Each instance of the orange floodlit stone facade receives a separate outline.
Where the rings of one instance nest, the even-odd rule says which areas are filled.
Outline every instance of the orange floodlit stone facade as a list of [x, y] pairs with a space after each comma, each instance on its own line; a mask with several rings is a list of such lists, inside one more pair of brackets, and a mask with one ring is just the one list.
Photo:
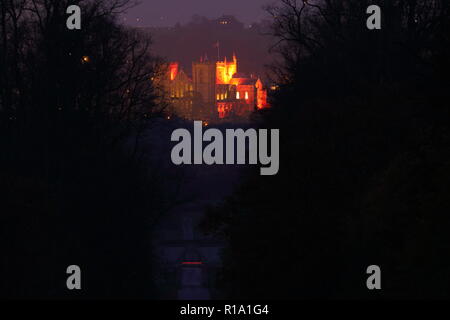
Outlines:
[[233, 61], [227, 63], [227, 59], [226, 56], [224, 61], [218, 61], [216, 64], [217, 84], [231, 84], [231, 81], [233, 77], [237, 72], [237, 59], [235, 53], [233, 56]]
[[199, 61], [192, 63], [192, 77], [190, 77], [182, 70], [177, 62], [169, 64], [166, 78], [164, 82], [165, 89], [169, 96], [171, 101], [171, 113], [187, 119], [200, 119], [207, 120], [224, 119], [232, 117], [245, 117], [257, 109], [262, 109], [270, 107], [267, 101], [267, 91], [259, 78], [252, 76], [248, 76], [238, 72], [238, 60], [235, 54], [230, 62], [225, 57], [224, 61], [210, 62], [207, 57], [201, 57]]
[[179, 64], [177, 63], [171, 63], [169, 66], [170, 80], [173, 81], [174, 81], [178, 74], [179, 66]]

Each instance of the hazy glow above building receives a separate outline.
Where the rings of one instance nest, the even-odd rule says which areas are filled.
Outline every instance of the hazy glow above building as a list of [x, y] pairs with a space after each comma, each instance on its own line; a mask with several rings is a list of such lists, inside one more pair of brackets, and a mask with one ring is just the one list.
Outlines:
[[201, 0], [147, 0], [141, 2], [136, 6], [129, 9], [123, 17], [124, 23], [135, 26], [151, 26], [170, 27], [178, 23], [184, 24], [190, 21], [194, 15], [204, 16], [210, 18], [219, 17], [224, 14], [229, 14], [234, 15], [241, 21], [247, 24], [260, 21], [266, 17], [266, 13], [263, 6], [271, 1], [265, 0], [231, 0], [223, 1]]

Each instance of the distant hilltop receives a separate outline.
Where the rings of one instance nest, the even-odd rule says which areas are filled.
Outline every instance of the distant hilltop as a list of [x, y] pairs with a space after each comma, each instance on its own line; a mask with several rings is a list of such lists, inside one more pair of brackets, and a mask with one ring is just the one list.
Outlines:
[[268, 70], [266, 66], [272, 64], [274, 59], [273, 55], [268, 52], [274, 42], [272, 38], [266, 35], [268, 28], [268, 22], [263, 22], [248, 24], [244, 24], [232, 16], [223, 16], [216, 19], [210, 19], [203, 17], [195, 16], [189, 23], [168, 28], [141, 28], [153, 37], [153, 44], [152, 49], [156, 55], [163, 57], [167, 61], [177, 61], [191, 77], [191, 67], [192, 61], [198, 60], [200, 53], [206, 54], [211, 59], [217, 59], [217, 49], [215, 45], [218, 41], [220, 44], [220, 55], [222, 60], [224, 56], [232, 57], [234, 48], [238, 49], [240, 70], [244, 70], [256, 74], [261, 78], [263, 82], [267, 82], [268, 78], [267, 74]]

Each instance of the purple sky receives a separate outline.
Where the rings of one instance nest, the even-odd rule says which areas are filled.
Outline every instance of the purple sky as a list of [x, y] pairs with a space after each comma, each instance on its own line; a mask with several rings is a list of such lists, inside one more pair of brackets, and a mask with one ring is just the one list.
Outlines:
[[141, 4], [130, 10], [126, 16], [126, 23], [136, 26], [173, 26], [176, 22], [184, 23], [190, 20], [193, 15], [196, 14], [212, 18], [216, 18], [224, 14], [228, 14], [236, 16], [239, 20], [245, 23], [257, 22], [265, 17], [265, 13], [261, 6], [274, 2], [274, 0], [141, 0]]

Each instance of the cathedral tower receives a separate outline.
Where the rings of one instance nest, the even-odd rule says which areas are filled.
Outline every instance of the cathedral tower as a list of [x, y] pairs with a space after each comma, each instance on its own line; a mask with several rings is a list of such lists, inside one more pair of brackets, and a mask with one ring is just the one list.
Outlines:
[[201, 116], [208, 118], [216, 111], [216, 63], [208, 61], [207, 57], [200, 62], [194, 62], [192, 67], [193, 73], [193, 79], [194, 91], [199, 94], [199, 98], [201, 102], [201, 108], [200, 112]]

